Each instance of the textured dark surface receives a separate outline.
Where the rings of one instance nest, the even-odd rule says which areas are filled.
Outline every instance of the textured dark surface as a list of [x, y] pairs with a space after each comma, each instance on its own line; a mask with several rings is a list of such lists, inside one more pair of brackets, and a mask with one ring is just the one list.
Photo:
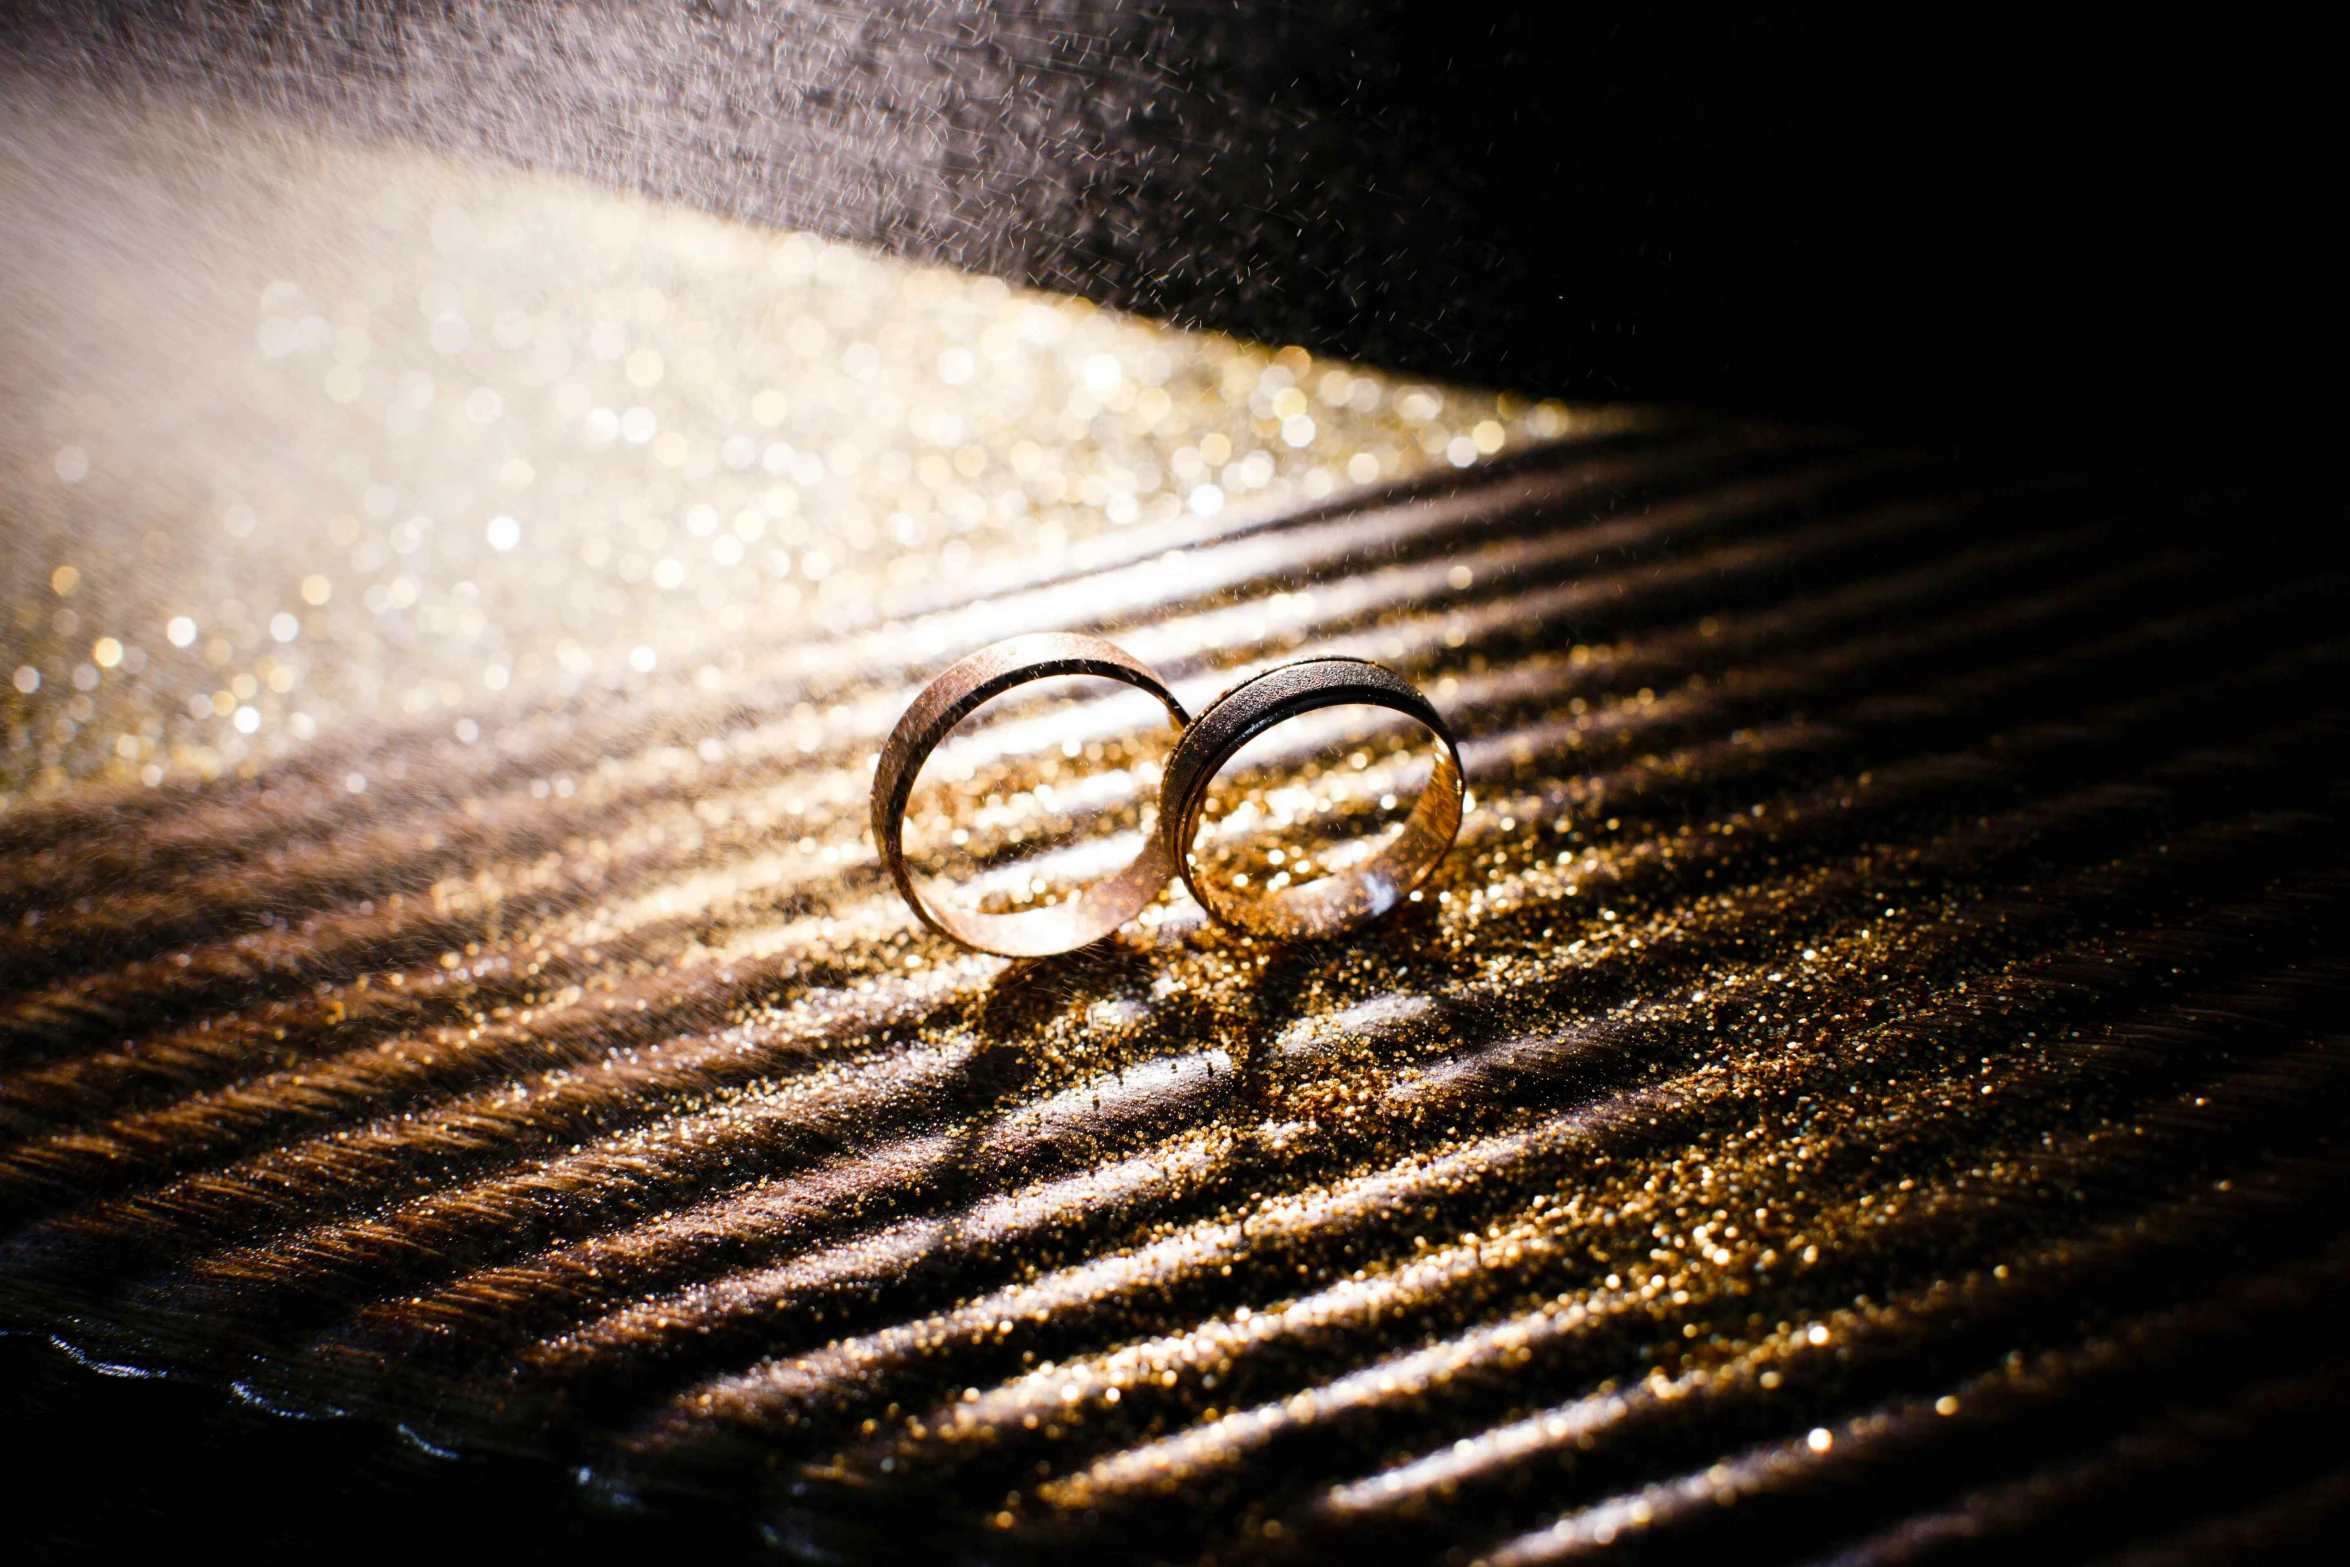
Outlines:
[[[1756, 428], [1697, 426], [1597, 439], [1329, 510], [1345, 525], [1201, 532], [1186, 585], [1153, 603], [1130, 574], [1046, 602], [1203, 688], [1250, 660], [1315, 648], [1375, 655], [1422, 681], [1463, 737], [1478, 802], [1432, 904], [1348, 940], [1275, 949], [1215, 934], [1182, 902], [1103, 948], [1030, 966], [964, 957], [911, 926], [861, 845], [865, 730], [834, 728], [814, 751], [669, 775], [621, 769], [569, 801], [532, 800], [528, 777], [586, 768], [622, 733], [750, 724], [794, 689], [709, 712], [681, 679], [515, 752], [445, 754], [370, 798], [366, 828], [290, 769], [98, 819], [67, 804], [12, 812], [0, 871], [9, 975], [0, 1310], [93, 1360], [325, 1422], [398, 1511], [479, 1507], [491, 1476], [548, 1548], [587, 1550], [674, 1515], [719, 1538], [855, 1556], [1101, 1552], [1165, 1560], [1681, 1558], [1900, 1562], [2014, 1555], [2208, 1562], [2323, 1548], [2350, 1498], [2343, 1424], [2344, 824], [2339, 776], [2342, 585], [2319, 548], [2339, 514], [2279, 499], [2046, 475]], [[756, 852], [725, 807], [782, 782], [825, 804], [806, 830], [845, 852], [680, 923], [355, 905], [450, 831], [482, 879], [556, 841], [694, 802], [707, 835], [607, 875], [641, 892]], [[936, 593], [808, 690], [843, 718], [902, 700], [926, 669], [877, 651], [954, 620]], [[276, 928], [190, 948], [207, 911], [171, 868], [191, 855], [235, 876]], [[118, 867], [70, 900], [45, 894], [82, 845]], [[718, 964], [688, 957], [768, 927], [802, 933]], [[457, 1478], [401, 1477], [392, 1429]]]

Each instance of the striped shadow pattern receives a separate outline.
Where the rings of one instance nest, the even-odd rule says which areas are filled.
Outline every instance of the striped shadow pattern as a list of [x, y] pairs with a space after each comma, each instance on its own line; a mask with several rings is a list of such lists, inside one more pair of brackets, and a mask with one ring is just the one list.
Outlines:
[[[903, 590], [855, 620], [762, 642], [725, 700], [665, 675], [471, 750], [423, 726], [368, 736], [378, 786], [354, 799], [328, 751], [164, 796], [24, 805], [0, 824], [0, 1313], [103, 1362], [203, 1378], [265, 1407], [399, 1427], [431, 1450], [565, 1464], [587, 1506], [734, 1510], [786, 1552], [1189, 1561], [1664, 1559], [1734, 1547], [1745, 1560], [1908, 1564], [2030, 1549], [2148, 1561], [2232, 1560], [2338, 1528], [2350, 1491], [2339, 1324], [2350, 1301], [2350, 1235], [2341, 1218], [2350, 845], [2336, 771], [2345, 626], [2327, 508], [1869, 447], [1820, 433], [1663, 417], [1286, 514], [1199, 524], [1178, 552], [1105, 544], [1030, 577]], [[1179, 890], [1100, 948], [1035, 963], [973, 957], [918, 929], [881, 879], [863, 823], [871, 753], [929, 671], [1011, 629], [1102, 633], [1156, 664], [1194, 705], [1253, 669], [1308, 652], [1374, 656], [1421, 682], [1464, 740], [1475, 798], [1458, 848], [1418, 906], [1347, 939], [1274, 947], [1210, 929]], [[977, 792], [1019, 795], [1059, 753], [1010, 745], [970, 759]], [[1119, 754], [1115, 716], [1041, 698], [1022, 722]], [[977, 864], [1021, 867], [1026, 824], [975, 808], [965, 825]], [[1118, 769], [1082, 810], [1135, 812], [1148, 772]], [[1291, 824], [1317, 855], [1353, 830], [1345, 811]], [[1294, 788], [1303, 748], [1233, 787]]]

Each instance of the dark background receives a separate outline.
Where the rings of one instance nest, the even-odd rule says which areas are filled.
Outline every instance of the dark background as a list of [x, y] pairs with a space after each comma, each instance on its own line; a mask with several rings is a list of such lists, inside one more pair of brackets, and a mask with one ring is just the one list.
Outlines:
[[1470, 6], [1438, 0], [1112, 5], [1027, 0], [991, 7], [878, 0], [532, 4], [359, 0], [177, 5], [0, 0], [0, 61], [121, 91], [194, 91], [354, 132], [570, 172], [755, 219], [818, 229], [1159, 315], [1402, 368], [1580, 398], [1689, 402], [2202, 473], [2315, 480], [2334, 443], [2340, 257], [2328, 220], [2341, 186], [2316, 13], [1821, 3]]

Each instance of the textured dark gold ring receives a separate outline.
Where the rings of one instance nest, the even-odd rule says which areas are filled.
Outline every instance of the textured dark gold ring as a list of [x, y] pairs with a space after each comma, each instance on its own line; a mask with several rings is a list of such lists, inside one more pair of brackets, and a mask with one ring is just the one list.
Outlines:
[[[1287, 937], [1331, 934], [1358, 925], [1393, 908], [1440, 863], [1456, 838], [1462, 817], [1464, 781], [1458, 746], [1443, 719], [1411, 683], [1378, 664], [1351, 658], [1317, 658], [1273, 668], [1227, 692], [1188, 726], [1168, 764], [1161, 799], [1161, 823], [1170, 856], [1192, 894], [1216, 922], [1257, 935]], [[1438, 745], [1431, 777], [1396, 839], [1365, 863], [1325, 878], [1257, 897], [1233, 894], [1199, 873], [1191, 852], [1212, 781], [1219, 770], [1244, 746], [1277, 725], [1318, 709], [1361, 704], [1388, 709], [1416, 720], [1434, 735]]]
[[977, 950], [1012, 957], [1043, 956], [1072, 950], [1103, 938], [1145, 908], [1171, 878], [1173, 866], [1164, 833], [1153, 831], [1136, 857], [1121, 871], [1062, 905], [1003, 914], [955, 910], [924, 898], [903, 855], [904, 811], [924, 761], [961, 721], [988, 700], [1025, 683], [1058, 676], [1099, 676], [1133, 685], [1159, 699], [1179, 731], [1187, 716], [1175, 697], [1148, 667], [1107, 641], [1076, 633], [1041, 633], [1007, 639], [977, 651], [947, 669], [926, 686], [899, 721], [880, 756], [872, 791], [874, 841], [891, 879], [918, 917], [931, 928]]

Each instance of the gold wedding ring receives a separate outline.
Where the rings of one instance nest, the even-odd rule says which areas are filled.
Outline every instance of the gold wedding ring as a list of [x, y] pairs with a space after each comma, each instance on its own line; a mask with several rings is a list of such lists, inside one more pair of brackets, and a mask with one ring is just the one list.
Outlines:
[[992, 698], [1024, 684], [1058, 676], [1098, 676], [1135, 686], [1160, 700], [1179, 732], [1188, 720], [1176, 698], [1149, 668], [1106, 640], [1076, 633], [1039, 633], [997, 642], [957, 662], [926, 686], [900, 720], [879, 757], [872, 799], [874, 841], [892, 881], [923, 923], [972, 948], [1007, 957], [1038, 957], [1069, 951], [1102, 939], [1149, 905], [1172, 877], [1174, 865], [1164, 833], [1153, 831], [1136, 857], [1122, 870], [1064, 904], [1004, 914], [959, 910], [924, 897], [903, 854], [904, 813], [923, 763], [961, 721]]
[[[1334, 934], [1375, 918], [1398, 904], [1440, 863], [1458, 835], [1464, 799], [1464, 776], [1457, 743], [1439, 714], [1410, 682], [1367, 659], [1313, 658], [1267, 670], [1227, 692], [1193, 721], [1152, 670], [1109, 642], [1077, 633], [1042, 633], [1000, 641], [957, 662], [925, 687], [896, 726], [878, 761], [872, 803], [875, 843], [893, 883], [924, 923], [967, 946], [1006, 957], [1037, 957], [1069, 951], [1105, 937], [1147, 907], [1177, 871], [1211, 919], [1247, 933], [1275, 938]], [[1005, 914], [959, 910], [924, 896], [904, 855], [905, 810], [921, 766], [961, 721], [990, 699], [1024, 684], [1058, 676], [1103, 676], [1138, 688], [1159, 699], [1180, 735], [1162, 781], [1158, 827], [1127, 867], [1064, 904]], [[1238, 895], [1199, 873], [1191, 851], [1214, 777], [1245, 746], [1276, 726], [1320, 709], [1352, 705], [1385, 708], [1421, 723], [1438, 742], [1431, 777], [1395, 839], [1370, 859], [1343, 872], [1260, 896]]]
[[[1168, 764], [1162, 786], [1160, 821], [1171, 858], [1194, 897], [1216, 922], [1256, 935], [1278, 938], [1335, 934], [1392, 909], [1439, 864], [1454, 842], [1462, 819], [1464, 777], [1457, 744], [1441, 717], [1415, 687], [1393, 672], [1366, 660], [1327, 657], [1303, 660], [1266, 671], [1223, 695], [1187, 726]], [[1431, 777], [1397, 837], [1371, 859], [1343, 872], [1261, 896], [1235, 893], [1201, 874], [1191, 851], [1212, 782], [1218, 771], [1251, 741], [1284, 722], [1321, 709], [1348, 705], [1373, 706], [1403, 714], [1427, 728], [1438, 742]]]

